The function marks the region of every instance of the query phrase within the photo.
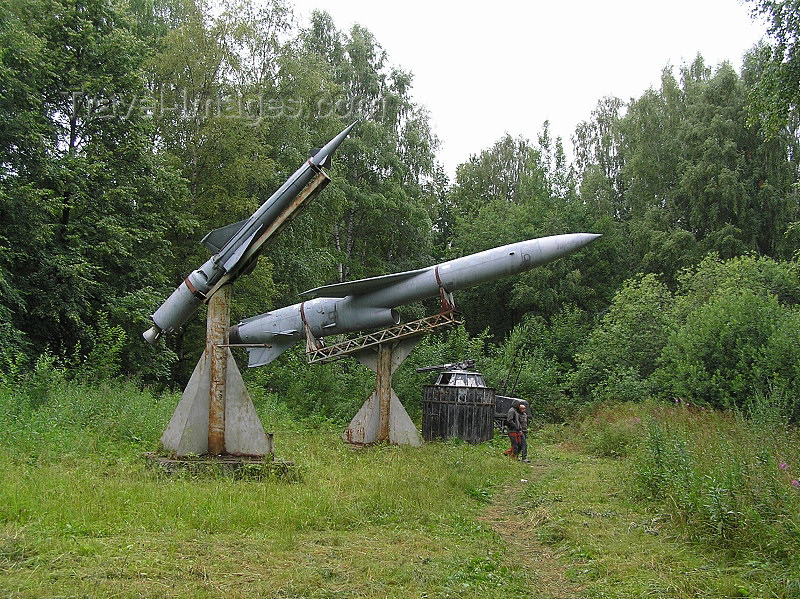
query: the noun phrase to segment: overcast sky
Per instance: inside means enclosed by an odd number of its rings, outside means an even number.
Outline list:
[[[370,30],[387,53],[392,64],[414,74],[413,94],[416,102],[428,108],[435,133],[441,142],[438,158],[452,178],[456,166],[489,147],[506,133],[535,140],[544,120],[550,120],[552,134],[563,138],[567,151],[571,153],[571,137],[578,122],[588,119],[599,98],[610,94],[626,100],[640,96],[646,89],[658,86],[662,69],[669,64],[676,68],[693,60],[699,52],[711,67],[728,60],[739,71],[744,53],[765,35],[766,24],[750,19],[750,7],[741,0],[674,0],[658,3],[641,0],[578,0],[557,2],[492,0],[476,3],[424,0],[379,1],[375,0],[292,0],[300,23],[304,27],[312,10],[319,7],[331,14],[338,29],[346,32],[356,22]]]

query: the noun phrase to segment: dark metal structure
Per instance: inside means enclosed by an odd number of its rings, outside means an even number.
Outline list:
[[[471,443],[479,443],[492,439],[494,432],[495,404],[495,389],[486,386],[482,374],[473,370],[475,362],[471,361],[423,368],[417,371],[440,371],[436,383],[432,385],[426,385],[423,390],[423,409],[422,434],[425,441],[440,439],[459,438]]]

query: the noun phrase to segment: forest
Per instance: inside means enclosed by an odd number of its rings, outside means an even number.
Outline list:
[[[439,144],[424,98],[415,99],[413,74],[402,68],[363,25],[344,31],[322,10],[299,23],[289,0],[0,0],[0,451],[0,595],[20,599],[47,597],[389,599],[725,597],[795,598],[800,596],[800,105],[800,0],[746,0],[754,17],[765,18],[765,38],[738,63],[707,64],[701,55],[681,66],[665,65],[658,85],[633,98],[601,97],[567,141],[553,134],[546,120],[538,130],[505,135],[458,166],[452,179],[437,160]],[[298,302],[298,293],[323,285],[415,269],[525,239],[575,232],[603,234],[579,252],[523,274],[455,292],[464,325],[424,338],[394,375],[392,385],[415,423],[422,412],[422,386],[433,381],[419,367],[473,359],[489,384],[530,401],[530,463],[508,460],[504,434],[477,445],[454,439],[413,447],[381,443],[355,451],[340,434],[376,384],[372,372],[350,359],[311,365],[300,343],[263,368],[247,368],[243,349],[233,350],[259,418],[276,436],[276,461],[231,473],[164,473],[149,463],[205,343],[205,309],[153,347],[141,338],[164,299],[209,256],[200,241],[208,232],[250,216],[321,145],[357,119],[358,124],[334,155],[330,185],[266,247],[254,270],[233,285],[233,322]],[[435,313],[439,300],[401,307],[404,322]]]
[[[415,367],[474,358],[493,386],[513,378],[515,394],[528,397],[542,422],[560,422],[581,405],[610,400],[664,399],[743,413],[768,398],[791,423],[800,419],[800,280],[796,264],[800,239],[798,2],[751,0],[752,13],[769,17],[765,41],[746,54],[740,69],[729,63],[709,66],[699,54],[690,64],[664,68],[659,86],[628,100],[605,96],[574,132],[572,158],[545,121],[535,134],[506,135],[461,165],[451,182],[436,158],[437,142],[424,103],[412,100],[413,74],[395,65],[370,30],[358,25],[342,32],[326,12],[314,12],[308,23],[298,23],[287,0],[226,0],[212,5],[201,0],[0,0],[0,382],[9,386],[47,375],[79,381],[124,379],[157,391],[181,389],[203,348],[203,314],[154,349],[141,340],[152,313],[208,252],[198,242],[208,231],[247,217],[319,146],[356,118],[361,122],[337,153],[330,173],[333,181],[315,203],[268,247],[254,272],[235,284],[233,320],[297,302],[297,293],[320,285],[418,268],[514,241],[569,232],[603,233],[599,242],[551,265],[461,292],[455,298],[466,324],[448,334],[426,338],[396,377],[395,387],[412,416],[420,414],[420,386],[428,381]],[[355,412],[370,384],[370,374],[348,362],[310,367],[297,347],[266,368],[246,372],[248,385],[320,419],[346,420]],[[403,307],[404,320],[432,313],[435,304]]]

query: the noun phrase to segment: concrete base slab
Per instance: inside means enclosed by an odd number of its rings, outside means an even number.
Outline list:
[[[255,480],[270,478],[280,478],[284,480],[296,481],[300,479],[300,471],[293,462],[276,460],[270,455],[262,458],[243,456],[215,456],[172,458],[150,452],[143,455],[150,466],[170,475],[224,475],[242,479]]]

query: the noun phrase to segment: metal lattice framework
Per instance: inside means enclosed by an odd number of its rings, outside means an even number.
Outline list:
[[[307,354],[309,363],[321,363],[333,361],[347,356],[367,348],[393,342],[402,339],[431,333],[441,329],[453,327],[462,324],[459,312],[451,310],[418,320],[402,324],[379,331],[339,342],[329,346],[307,346]]]

